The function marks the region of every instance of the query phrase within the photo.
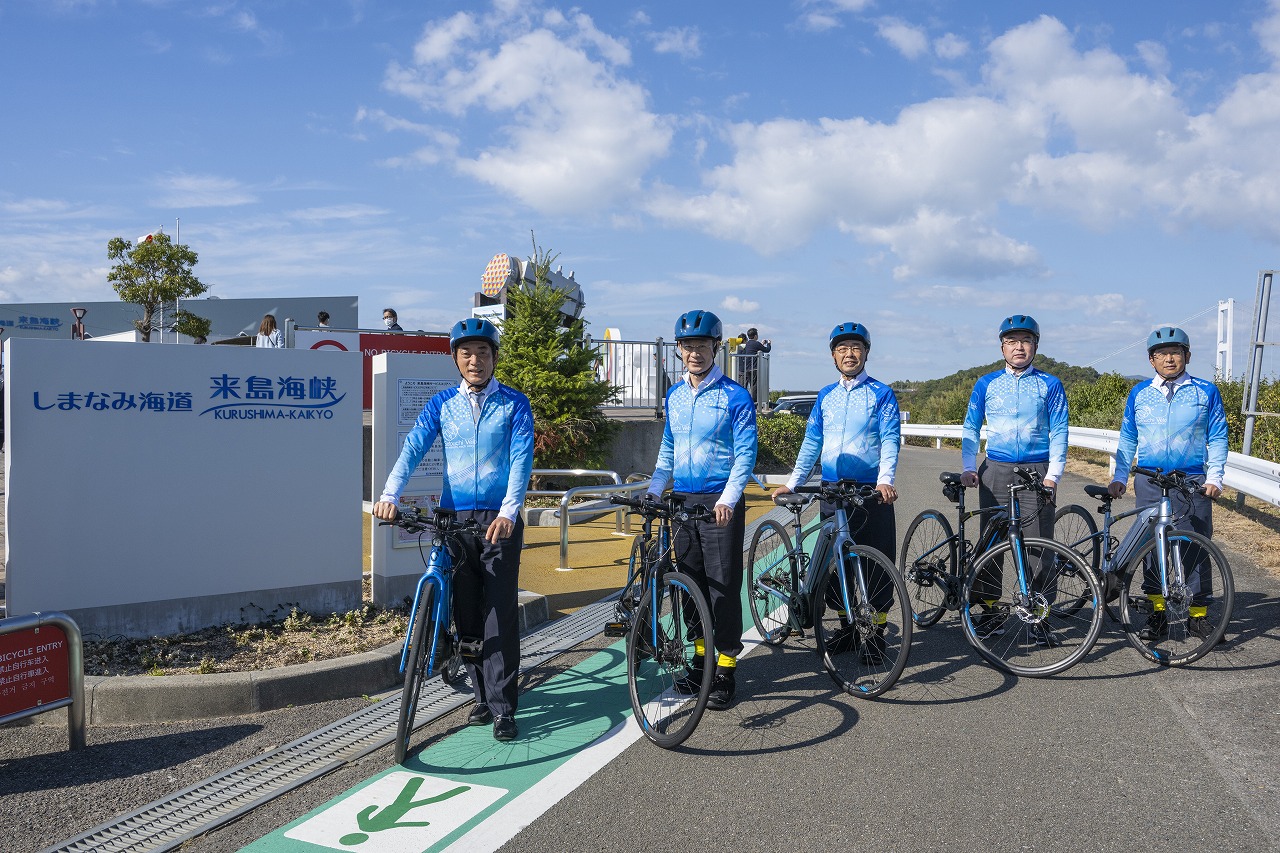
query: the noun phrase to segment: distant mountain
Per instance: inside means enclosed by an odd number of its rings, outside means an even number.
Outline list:
[[[924,380],[901,380],[889,384],[894,388],[901,410],[910,412],[911,421],[915,423],[962,423],[975,380],[1002,367],[1004,362],[1000,360],[988,364],[959,371],[938,379]],[[1079,367],[1038,354],[1033,363],[1035,367],[1059,378],[1068,392],[1077,384],[1097,382],[1101,374],[1089,367]]]

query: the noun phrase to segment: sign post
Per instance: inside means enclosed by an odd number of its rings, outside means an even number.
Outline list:
[[[83,675],[83,647],[80,631],[75,622],[61,612],[37,613],[0,620],[0,724],[64,707],[68,707],[69,745],[72,750],[82,749],[86,744]]]

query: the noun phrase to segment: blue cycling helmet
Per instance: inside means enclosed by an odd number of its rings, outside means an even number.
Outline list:
[[[835,327],[832,331],[829,338],[829,346],[832,351],[841,343],[848,340],[857,339],[861,340],[869,351],[871,344],[871,338],[869,332],[862,324],[854,322],[846,322]]]
[[[687,338],[701,337],[714,339],[718,343],[722,338],[722,324],[719,318],[709,311],[701,310],[693,310],[681,315],[675,323],[675,337],[677,341]]]
[[[490,344],[496,356],[499,346],[499,333],[496,327],[488,320],[472,317],[458,322],[450,332],[450,349],[453,354],[461,344],[473,341],[485,341]]]
[[[1147,350],[1149,355],[1155,348],[1170,345],[1179,345],[1189,351],[1190,347],[1189,337],[1181,328],[1166,326],[1158,328],[1151,332],[1147,340]]]
[[[1030,332],[1038,343],[1040,336],[1040,329],[1035,319],[1028,315],[1013,315],[1004,319],[1000,327],[998,338],[1002,340],[1008,334],[1019,331]]]

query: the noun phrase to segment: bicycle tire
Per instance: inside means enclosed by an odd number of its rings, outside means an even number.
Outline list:
[[[846,609],[832,568],[834,561],[828,562],[814,587],[815,632],[819,657],[831,678],[842,691],[859,698],[876,698],[891,688],[905,667],[910,647],[913,619],[906,586],[901,575],[888,557],[876,549],[850,543],[844,549],[841,562],[849,572],[854,571],[854,560],[860,561],[870,601],[860,601],[856,578],[850,582],[850,609]],[[886,611],[878,608],[886,595],[893,596]]]
[[[939,621],[947,609],[950,597],[949,590],[959,585],[954,580],[958,572],[957,542],[950,524],[944,515],[936,510],[925,510],[916,516],[907,529],[900,554],[900,570],[907,587],[915,627],[929,628]]]
[[[711,648],[712,638],[710,608],[703,593],[691,578],[681,572],[665,572],[659,582],[656,596],[647,588],[642,595],[626,644],[628,689],[634,717],[645,736],[659,747],[670,749],[682,744],[696,728],[705,710],[710,692],[715,663]],[[693,671],[695,639],[706,637],[707,649],[700,671]],[[697,682],[696,692],[689,694],[678,692],[677,681]]]
[[[1085,564],[1101,579],[1100,573],[1102,554],[1102,546],[1095,521],[1087,509],[1079,505],[1073,504],[1059,509],[1055,515],[1054,528],[1054,539],[1077,553]],[[1063,610],[1074,613],[1086,603],[1083,597],[1072,603],[1063,604]],[[1069,565],[1063,565],[1063,571],[1070,571]]]
[[[1194,595],[1188,590],[1171,590],[1172,595],[1165,601],[1165,637],[1144,639],[1140,636],[1144,628],[1151,626],[1155,611],[1143,589],[1142,566],[1147,557],[1153,557],[1158,541],[1153,540],[1140,549],[1126,567],[1126,574],[1120,595],[1121,625],[1130,643],[1148,660],[1167,666],[1182,666],[1202,658],[1221,641],[1232,613],[1234,602],[1234,582],[1229,563],[1220,548],[1208,538],[1192,531],[1170,530],[1169,535],[1170,557],[1182,560],[1183,565],[1193,564],[1202,552],[1210,567],[1210,581],[1214,596],[1204,604],[1213,631],[1202,637],[1191,633],[1189,622]]]
[[[752,619],[764,643],[771,645],[781,644],[791,633],[792,614],[791,601],[794,595],[794,558],[791,554],[793,545],[790,535],[782,525],[772,520],[765,520],[760,523],[752,537],[748,553],[748,565],[751,581],[748,598]]]
[[[409,741],[413,733],[419,695],[425,678],[428,660],[427,648],[434,630],[432,613],[436,589],[429,583],[424,586],[415,612],[406,663],[395,740],[395,760],[397,764],[403,763],[408,752]]]
[[[1053,540],[1028,537],[1023,539],[1024,563],[1033,574],[1030,596],[1022,596],[1015,567],[1003,565],[1006,556],[1011,555],[1012,545],[1006,541],[990,549],[975,561],[967,576],[962,597],[961,621],[967,640],[982,657],[997,668],[1022,676],[1041,677],[1062,673],[1083,658],[1095,644],[1100,632],[1104,614],[1100,582],[1075,551]],[[979,575],[995,571],[998,565],[1002,581],[998,595],[989,580],[979,584]],[[983,602],[987,612],[995,615],[981,625],[981,633],[976,619],[979,602]],[[1077,605],[1074,612],[1068,612],[1066,605]]]

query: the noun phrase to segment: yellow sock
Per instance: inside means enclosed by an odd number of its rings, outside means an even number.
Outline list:
[[[984,599],[983,602],[985,608],[989,610],[995,605],[997,599]]]
[[[699,657],[705,657],[705,641],[702,639],[697,639],[694,643],[694,647],[695,655]]]
[[[1189,616],[1193,618],[1203,618],[1207,616],[1208,606],[1189,606]]]
[[[717,666],[719,668],[736,668],[736,657],[730,656],[722,653],[718,655]]]
[[[886,625],[888,621],[889,612],[877,612],[874,618],[874,623],[877,625]]]
[[[1154,593],[1147,596],[1152,603],[1155,611],[1160,612],[1166,609],[1165,597],[1162,594]]]

